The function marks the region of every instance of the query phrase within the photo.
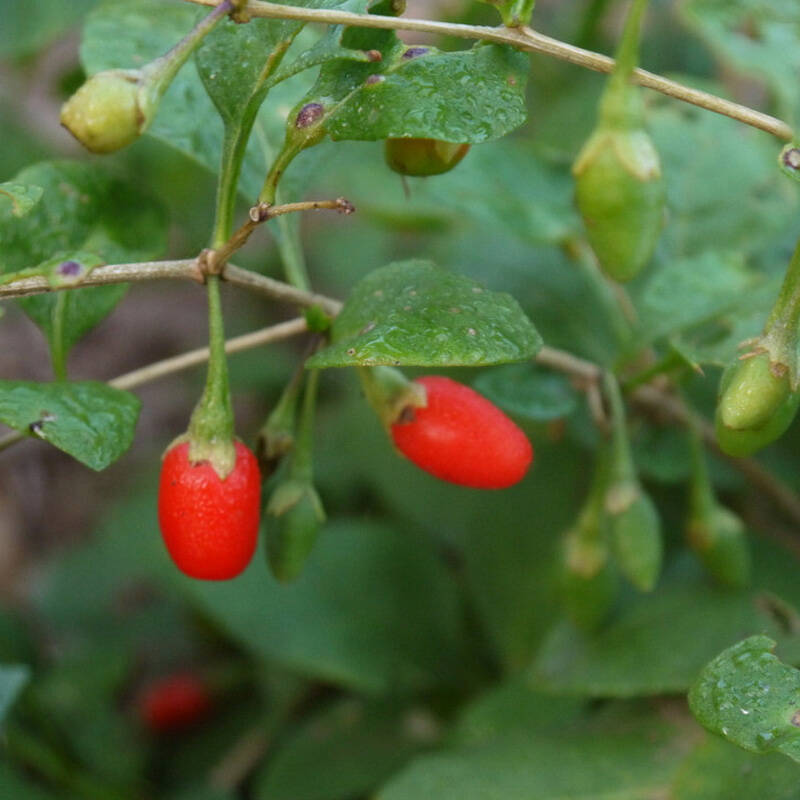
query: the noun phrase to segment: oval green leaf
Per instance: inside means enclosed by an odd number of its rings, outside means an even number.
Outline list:
[[[19,381],[0,381],[0,421],[17,431],[43,439],[94,470],[102,470],[119,458],[130,447],[141,405],[140,400],[134,395],[95,381],[43,383]]]
[[[476,366],[527,360],[533,357],[542,346],[541,338],[515,299],[508,294],[489,291],[471,279],[445,271],[426,261],[412,260],[390,264],[371,273],[359,283],[332,326],[332,344],[307,361],[309,368],[392,365],[439,366]]]
[[[796,761],[800,761],[800,671],[782,663],[773,653],[777,642],[764,635],[750,637],[723,651],[704,668],[689,693],[690,708],[698,721],[708,729],[747,750],[762,753],[775,750],[784,754]]]

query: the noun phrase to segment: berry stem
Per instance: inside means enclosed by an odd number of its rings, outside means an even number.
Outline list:
[[[610,408],[611,426],[610,457],[610,483],[617,484],[636,481],[636,474],[627,431],[627,424],[625,408],[617,378],[608,370],[604,375],[604,385],[605,395]]]
[[[233,468],[235,461],[234,434],[234,421],[230,393],[219,285],[219,276],[209,275],[207,281],[209,316],[209,345],[210,355],[206,383],[203,394],[191,417],[188,433],[191,443],[189,457],[191,461],[210,460],[220,478],[224,479]]]
[[[311,483],[313,478],[313,437],[316,402],[319,380],[319,369],[309,370],[304,392],[303,401],[292,458],[291,474],[293,478]]]
[[[223,0],[186,35],[162,56],[151,62],[143,68],[144,77],[150,84],[155,97],[161,96],[170,84],[177,73],[189,57],[200,44],[207,34],[211,32],[220,20],[234,9],[234,3],[229,0]]]

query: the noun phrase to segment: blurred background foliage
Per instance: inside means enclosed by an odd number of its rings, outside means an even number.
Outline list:
[[[195,583],[178,575],[161,545],[154,508],[159,455],[185,423],[203,382],[202,368],[165,378],[137,391],[144,405],[132,451],[99,476],[41,442],[29,441],[0,454],[0,697],[0,715],[10,706],[0,744],[0,797],[28,799],[357,800],[591,798],[699,800],[796,798],[800,767],[779,755],[751,755],[705,733],[686,711],[685,693],[705,662],[746,635],[768,632],[786,662],[800,664],[798,531],[728,463],[712,463],[716,487],[748,523],[754,564],[752,587],[743,591],[716,587],[686,549],[683,539],[690,458],[685,431],[642,417],[631,421],[637,462],[664,519],[668,567],[651,596],[626,589],[608,626],[589,636],[563,619],[554,568],[561,534],[574,520],[590,477],[595,436],[581,395],[566,380],[544,374],[527,393],[518,367],[451,371],[503,404],[533,439],[537,464],[521,484],[501,493],[471,491],[437,482],[395,455],[347,369],[324,372],[315,443],[315,473],[329,518],[304,574],[289,587],[276,583],[259,552],[244,576],[223,584]],[[381,143],[326,142],[298,159],[291,175],[304,197],[345,195],[359,210],[353,217],[307,215],[301,237],[314,288],[340,298],[374,268],[401,258],[427,258],[517,298],[547,343],[605,365],[625,363],[645,344],[703,367],[684,387],[697,407],[711,417],[720,367],[762,326],[797,236],[798,191],[775,168],[779,143],[734,121],[648,93],[648,123],[663,159],[670,215],[653,264],[629,288],[638,319],[622,337],[606,303],[566,243],[581,236],[569,166],[592,128],[603,77],[539,56],[531,57],[526,126],[505,139],[476,146],[452,174],[402,183],[383,163]],[[642,66],[782,116],[796,120],[800,16],[790,1],[653,0],[644,34]],[[59,105],[83,79],[77,44],[93,0],[3,0],[0,33],[0,178],[6,181],[43,158],[86,158],[57,123]],[[133,285],[115,311],[73,348],[70,376],[103,379],[205,343],[205,296],[197,285]],[[188,257],[206,246],[213,213],[214,178],[203,161],[205,143],[165,144],[176,118],[165,105],[152,134],[99,166],[159,209],[150,235],[166,227],[169,256]],[[135,714],[138,691],[157,675],[194,669],[214,687],[215,711],[196,728],[173,736],[149,734]],[[303,352],[300,344],[283,344],[230,357],[239,436],[250,442]],[[538,0],[533,25],[545,33],[604,52],[612,52],[627,3],[616,0]],[[1,323],[0,378],[50,379],[45,339],[13,303],[6,303]],[[285,318],[290,311],[228,287],[223,296],[229,336]],[[493,8],[459,1],[408,5],[414,15],[495,25]],[[760,459],[792,488],[800,488],[797,425]],[[274,237],[260,230],[236,261],[269,275],[282,275]],[[306,77],[269,97],[270,115],[285,115],[304,89]],[[116,43],[84,40],[86,61]]]

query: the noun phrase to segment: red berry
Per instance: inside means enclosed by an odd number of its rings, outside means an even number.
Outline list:
[[[208,460],[193,464],[188,458],[189,442],[183,442],[170,449],[164,457],[161,472],[158,503],[159,524],[166,547],[178,568],[191,577],[209,580],[222,580],[235,577],[248,565],[256,547],[260,516],[261,478],[255,456],[246,446],[236,441],[236,463],[230,474],[222,481]]]
[[[426,389],[427,406],[409,409],[413,416],[407,422],[404,418],[392,425],[391,431],[396,447],[417,466],[443,480],[473,488],[496,489],[509,487],[523,478],[533,459],[532,447],[522,430],[491,402],[467,386],[441,376],[425,376],[416,380]]]
[[[193,673],[180,673],[157,680],[148,685],[139,697],[138,706],[139,715],[146,726],[154,732],[167,732],[189,727],[198,722],[208,714],[212,706],[211,696],[205,683]]]

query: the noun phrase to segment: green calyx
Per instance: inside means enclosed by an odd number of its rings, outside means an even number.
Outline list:
[[[405,412],[416,407],[424,407],[427,401],[424,388],[417,383],[409,380],[398,370],[391,367],[380,366],[378,367],[359,367],[358,373],[367,400],[387,430],[402,417]]]
[[[155,116],[161,98],[178,71],[201,41],[233,6],[227,0],[218,6],[166,54],[140,69],[113,69],[100,72],[90,77],[61,107],[60,123],[82,144],[91,152],[101,154],[114,152],[132,143],[146,130]]]
[[[218,276],[209,276],[207,280],[209,311],[209,339],[210,355],[206,383],[203,393],[191,416],[187,435],[190,443],[189,458],[191,462],[209,461],[222,481],[229,475],[235,465],[234,419],[230,394]]]

